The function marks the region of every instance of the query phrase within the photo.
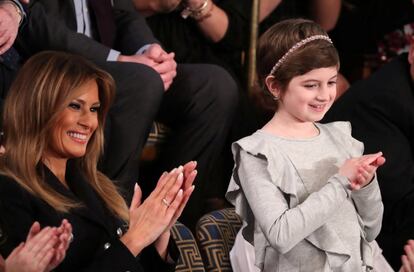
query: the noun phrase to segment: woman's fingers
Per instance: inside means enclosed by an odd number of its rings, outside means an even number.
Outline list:
[[[194,170],[195,170],[196,166],[197,166],[197,162],[195,161],[189,161],[191,162],[187,162],[183,167],[184,176],[186,177],[189,176],[190,173]]]
[[[410,240],[407,245],[404,247],[405,253],[406,256],[409,264],[410,271],[414,271],[414,245],[412,241],[412,239],[410,243]]]
[[[47,251],[41,259],[39,259],[39,262],[37,266],[39,269],[39,271],[45,271],[48,266],[52,260],[55,254],[55,250],[52,248]]]
[[[171,218],[170,219],[169,221],[172,219],[176,211],[179,207],[183,198],[183,190],[181,189],[180,188],[177,194],[176,194],[175,198],[167,209],[166,216],[167,218]],[[170,221],[169,223],[168,221],[168,225],[170,225]]]
[[[40,227],[39,221],[38,223],[37,221],[33,223],[29,231],[27,236],[26,241],[31,239],[32,238],[37,234],[39,233],[41,228]]]
[[[134,192],[132,200],[129,208],[130,212],[137,208],[141,205],[142,193],[142,191],[139,185],[136,183],[134,187]]]
[[[181,172],[177,177],[175,181],[176,182],[170,182],[172,183],[166,185],[160,195],[162,197],[161,202],[167,206],[167,207],[171,205],[175,199],[183,183],[183,173]]]
[[[37,236],[30,241],[26,243],[26,247],[28,247],[28,251],[32,253],[33,254],[35,258],[40,258],[46,254],[47,250],[54,248],[54,247],[58,242],[58,238],[56,237],[55,230],[53,227],[46,232],[42,233],[41,231],[39,234],[39,239],[36,240]]]
[[[182,200],[174,215],[171,226],[176,222],[181,215],[183,210],[185,207],[189,199],[195,188],[195,187],[193,184],[192,186],[185,191],[184,191]]]
[[[182,172],[183,168],[182,166],[177,167],[179,168],[175,168],[170,172],[165,175],[162,180],[160,179],[159,183],[150,195],[150,197],[159,197],[160,193],[163,198],[165,194],[166,193],[162,191],[166,189],[165,186],[169,186],[166,188],[170,188],[173,185],[176,180],[177,176]]]

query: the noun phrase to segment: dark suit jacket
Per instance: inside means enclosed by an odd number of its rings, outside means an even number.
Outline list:
[[[365,144],[365,153],[370,153],[382,151],[386,159],[386,163],[377,170],[378,178],[384,204],[384,213],[382,230],[377,240],[384,251],[385,256],[395,269],[399,269],[400,257],[406,240],[414,238],[414,111],[414,90],[413,81],[410,75],[410,69],[406,53],[383,67],[369,78],[354,84],[333,106],[323,121],[348,120],[352,123],[353,136]]]
[[[30,56],[42,50],[53,50],[70,52],[82,55],[92,60],[100,62],[105,61],[109,53],[110,48],[82,34],[76,32],[77,28],[74,5],[72,0],[37,0],[30,3],[28,11],[28,21],[17,41],[20,49],[26,56]],[[120,51],[124,54],[133,54],[144,45],[157,42],[151,31],[146,24],[145,19],[136,12],[131,1],[127,0],[114,0],[113,8],[116,28],[116,40],[114,48]],[[96,26],[92,21],[92,27]]]
[[[1,216],[1,222],[3,222],[4,242],[0,247],[1,254],[6,257],[15,246],[26,239],[26,235],[34,221],[38,221],[43,226],[59,226],[63,218],[67,218],[72,225],[74,238],[69,248],[65,259],[55,271],[152,271],[157,272],[174,270],[174,265],[167,265],[160,257],[153,246],[148,246],[138,257],[134,257],[123,243],[119,240],[120,230],[124,231],[124,224],[106,209],[103,202],[85,180],[78,170],[74,161],[68,161],[66,180],[71,190],[67,190],[50,171],[47,167],[42,167],[45,175],[45,182],[58,192],[67,197],[81,202],[84,207],[73,209],[69,214],[64,214],[57,211],[42,200],[29,193],[14,181],[7,177],[0,175],[0,197],[2,205]]]

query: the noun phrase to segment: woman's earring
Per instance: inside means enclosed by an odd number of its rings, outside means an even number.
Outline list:
[[[277,95],[274,95],[273,98],[273,100],[277,101],[279,98]]]

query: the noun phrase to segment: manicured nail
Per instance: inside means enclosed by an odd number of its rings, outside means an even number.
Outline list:
[[[177,180],[182,181],[183,177],[183,173],[182,172],[178,175]]]
[[[137,190],[139,186],[138,183],[135,183],[134,190],[135,192]]]

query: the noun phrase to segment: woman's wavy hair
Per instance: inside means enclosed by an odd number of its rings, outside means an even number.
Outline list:
[[[17,182],[25,189],[43,200],[60,212],[67,212],[81,205],[57,192],[44,182],[44,176],[42,164],[42,157],[51,139],[51,130],[59,120],[60,115],[73,99],[79,94],[76,90],[84,84],[94,79],[98,86],[100,105],[98,116],[98,126],[88,143],[85,156],[74,159],[90,184],[105,203],[108,209],[124,221],[128,221],[128,207],[111,180],[97,170],[97,164],[103,150],[104,142],[104,136],[103,132],[105,119],[115,94],[115,83],[110,75],[82,57],[60,52],[47,51],[38,54],[29,59],[20,70],[10,89],[4,107],[3,119],[5,152],[0,158],[0,171]]]
[[[310,20],[298,18],[285,20],[275,24],[270,28],[260,37],[257,50],[257,72],[259,88],[263,91],[265,95],[272,96],[266,87],[265,80],[268,75],[273,75],[275,79],[278,83],[282,91],[286,90],[287,86],[294,77],[305,74],[313,69],[330,67],[335,66],[339,67],[339,57],[336,49],[333,44],[326,40],[320,39],[312,41],[300,47],[291,53],[283,62],[274,73],[270,74],[275,63],[296,44],[310,36],[319,35],[329,36],[317,23]]]

